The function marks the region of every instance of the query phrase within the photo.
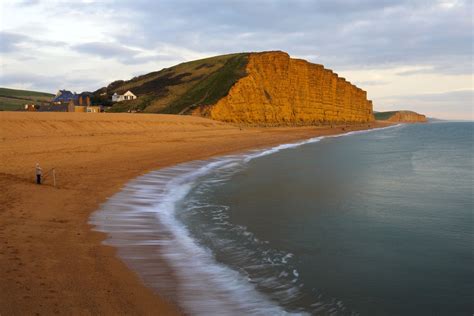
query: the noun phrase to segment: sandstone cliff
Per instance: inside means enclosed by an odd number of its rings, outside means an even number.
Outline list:
[[[374,117],[378,120],[383,120],[393,122],[404,122],[408,123],[427,122],[427,119],[425,115],[421,114],[411,111],[391,111],[387,112],[376,112]]]
[[[374,121],[371,101],[367,99],[366,92],[358,88],[336,74],[320,65],[310,63],[303,60],[290,58],[288,54],[283,52],[265,52],[249,54],[246,70],[247,75],[236,82],[225,97],[221,99],[215,104],[195,110],[194,113],[207,116],[213,119],[230,122],[263,125],[301,125],[343,123],[362,123]]]
[[[137,100],[114,103],[112,111],[136,111],[177,114],[192,114],[228,122],[256,125],[307,125],[365,123],[374,121],[371,101],[367,99],[367,93],[321,65],[313,64],[303,60],[290,58],[287,53],[277,51],[258,53],[243,53],[219,56],[185,63],[125,81],[117,81],[94,92],[98,102],[103,102],[116,92],[120,93],[129,90],[138,96]]]

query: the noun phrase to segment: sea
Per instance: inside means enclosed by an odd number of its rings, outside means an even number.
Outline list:
[[[425,124],[401,124],[385,128],[314,138],[299,142],[199,161],[194,161],[154,171],[130,182],[118,193],[101,206],[90,220],[97,230],[106,232],[108,237],[105,243],[117,247],[120,258],[159,294],[175,302],[189,315],[470,315],[474,312],[474,293],[473,148],[474,122],[437,122]]]

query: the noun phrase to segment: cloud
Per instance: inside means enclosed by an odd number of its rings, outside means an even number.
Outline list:
[[[61,41],[55,41],[44,39],[37,39],[30,36],[18,33],[4,31],[0,31],[0,53],[15,53],[19,52],[23,50],[25,46],[32,46],[36,48],[39,48],[51,46],[56,47],[60,45],[66,45],[66,43]]]
[[[410,64],[447,64],[462,57],[462,62],[467,62],[471,52],[472,25],[470,1],[460,1],[448,10],[441,7],[435,2],[423,1],[378,1],[374,0],[354,1],[229,1],[225,2],[208,0],[203,0],[198,3],[190,1],[159,2],[137,1],[126,3],[124,12],[133,12],[134,19],[139,19],[141,23],[131,23],[133,31],[127,34],[117,34],[117,36],[145,47],[159,40],[188,48],[193,47],[202,51],[228,52],[281,49],[290,51],[291,55],[307,55],[317,53],[323,63],[326,62],[339,67],[350,67]]]
[[[0,52],[2,53],[6,53],[11,52],[17,50],[17,46],[21,43],[25,41],[27,38],[26,36],[19,34],[12,33],[8,32],[4,32],[0,31]]]
[[[132,58],[141,53],[137,50],[125,47],[115,43],[90,42],[90,43],[79,44],[72,47],[76,51],[88,54],[95,55],[105,58]]]
[[[72,49],[78,52],[100,57],[104,59],[116,59],[125,64],[143,64],[151,61],[162,60],[176,60],[176,57],[165,54],[156,53],[155,51],[145,51],[124,46],[118,43],[89,42],[72,46]]]
[[[7,87],[20,87],[24,89],[34,89],[39,91],[52,92],[55,90],[62,88],[66,88],[74,86],[94,86],[97,82],[97,80],[81,77],[74,77],[73,75],[63,76],[46,75],[26,73],[7,73],[9,74],[2,73],[0,77],[0,86]]]
[[[474,90],[470,89],[465,89],[461,90],[455,90],[442,92],[418,94],[398,95],[382,97],[379,100],[384,110],[391,110],[410,109],[427,115],[433,117],[452,119],[473,120]]]
[[[429,67],[423,67],[419,69],[416,69],[398,72],[397,75],[402,76],[427,75],[426,74],[432,75],[433,74],[460,75],[461,74],[473,74],[473,69],[472,58],[471,61],[467,60],[456,60],[456,62],[447,63]]]
[[[363,87],[364,86],[377,86],[390,84],[390,82],[382,80],[369,80],[365,81],[357,81],[353,84],[359,85]]]
[[[20,6],[32,6],[37,5],[41,2],[38,0],[21,0],[15,3],[17,4],[15,5]]]
[[[474,90],[470,89],[463,89],[461,90],[457,90],[442,92],[430,93],[416,94],[406,95],[388,96],[384,98],[388,99],[409,100],[415,99],[426,102],[446,102],[464,103],[468,105],[472,105],[474,97]]]

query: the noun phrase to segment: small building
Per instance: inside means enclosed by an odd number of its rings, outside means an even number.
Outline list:
[[[24,110],[27,111],[35,111],[40,107],[34,104],[25,104],[24,106]]]
[[[137,98],[137,96],[133,94],[129,89],[127,92],[126,92],[122,95],[115,93],[112,96],[112,102],[120,102],[129,100],[133,100]]]
[[[87,106],[86,108],[86,112],[89,113],[98,113],[102,112],[101,110],[101,106]]]
[[[74,100],[70,100],[68,104],[69,110],[69,112],[97,112],[94,110],[87,110],[90,108],[99,108],[99,106],[92,106],[91,103],[91,94],[86,92],[76,95],[78,97]]]
[[[58,104],[65,103],[69,103],[70,101],[74,101],[73,102],[77,100],[78,96],[77,94],[65,89],[64,90],[60,90],[56,93],[55,97],[52,98],[51,102]]]
[[[34,108],[25,106],[25,110],[29,111],[33,111],[35,109],[42,112],[72,112],[95,113],[99,113],[104,111],[101,105],[91,105],[91,99],[93,96],[93,94],[89,92],[84,92],[77,94],[67,90],[59,90],[55,97],[47,104],[35,105]]]

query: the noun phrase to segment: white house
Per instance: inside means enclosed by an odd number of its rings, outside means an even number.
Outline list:
[[[119,102],[129,100],[133,100],[137,98],[137,96],[133,94],[129,89],[128,91],[123,94],[124,95],[120,95],[116,93],[115,92],[112,96],[112,102]]]

